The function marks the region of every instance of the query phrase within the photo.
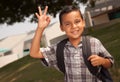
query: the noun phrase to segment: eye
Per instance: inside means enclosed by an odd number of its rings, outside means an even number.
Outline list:
[[[64,26],[66,27],[70,27],[72,25],[69,23],[65,23]]]
[[[76,24],[80,23],[80,20],[76,20],[75,22]]]
[[[68,23],[65,24],[66,26],[71,24]]]

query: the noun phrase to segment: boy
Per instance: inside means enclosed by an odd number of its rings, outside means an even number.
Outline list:
[[[66,72],[65,75],[65,82],[103,82],[90,73],[86,65],[85,64],[82,54],[82,33],[84,29],[85,25],[85,22],[79,9],[80,8],[78,8],[74,6],[66,6],[60,13],[59,18],[60,22],[60,26],[61,30],[65,32],[69,40],[68,41],[65,45],[64,52],[64,60]],[[48,25],[50,22],[50,17],[49,17],[46,15],[48,7],[46,5],[46,7],[43,14],[40,7],[38,7],[39,11],[39,13],[36,13],[36,15],[38,19],[38,25],[33,40],[30,51],[30,55],[35,58],[45,58],[46,62],[47,62],[48,66],[52,66],[59,70],[57,65],[56,54],[56,50],[57,44],[54,45],[46,48],[41,48],[40,50],[40,42],[42,35],[42,34],[44,30]],[[102,65],[105,68],[110,68],[113,64],[113,58],[107,51],[103,46],[99,40],[95,38],[91,37],[90,39],[91,49],[92,54],[88,59],[91,63],[94,66],[98,66]],[[104,57],[100,57],[99,54],[100,53],[101,53],[105,56]]]

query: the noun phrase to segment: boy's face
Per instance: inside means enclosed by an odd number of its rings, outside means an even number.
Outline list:
[[[81,35],[83,31],[85,24],[84,20],[82,19],[79,11],[72,11],[72,12],[65,14],[62,16],[62,24],[60,26],[62,31],[66,31],[65,32],[69,39],[76,39],[80,38]]]

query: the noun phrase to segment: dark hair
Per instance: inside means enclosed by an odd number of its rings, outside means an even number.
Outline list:
[[[80,8],[77,6],[69,5],[71,6],[65,6],[61,11],[59,15],[59,21],[61,25],[62,23],[62,16],[65,14],[69,13],[73,11],[79,11],[82,19],[83,19],[83,17],[81,13]]]

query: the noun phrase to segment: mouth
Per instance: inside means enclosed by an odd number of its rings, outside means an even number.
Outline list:
[[[75,30],[71,32],[71,33],[75,35],[78,34],[79,34],[79,30]]]

